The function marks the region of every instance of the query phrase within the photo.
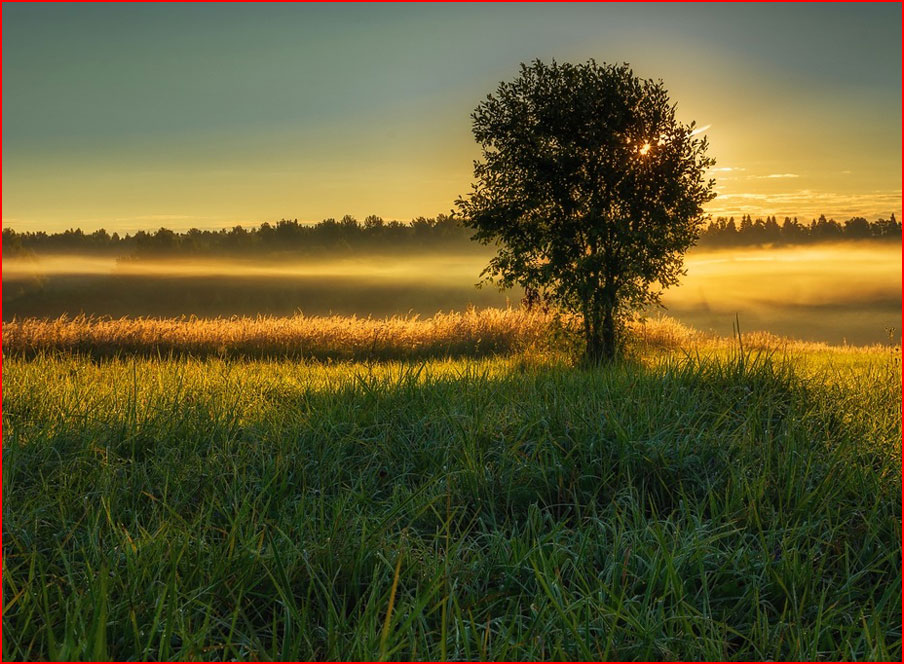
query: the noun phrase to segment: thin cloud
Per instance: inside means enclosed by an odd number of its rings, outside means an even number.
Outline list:
[[[118,217],[113,220],[119,222],[142,221],[182,221],[206,219],[211,219],[209,217],[179,214],[154,214],[152,215],[143,215],[128,217]]]
[[[791,173],[774,173],[776,174],[771,174],[759,176],[749,176],[749,179],[792,179],[801,177],[799,174]]]
[[[900,217],[901,211],[901,190],[880,190],[859,194],[849,194],[801,189],[791,192],[769,194],[765,193],[741,192],[719,193],[717,198],[707,208],[708,213],[715,216],[737,216],[743,214],[760,215],[795,216],[806,220],[817,217],[821,214],[840,220],[862,215],[868,218],[887,217],[893,212]]]

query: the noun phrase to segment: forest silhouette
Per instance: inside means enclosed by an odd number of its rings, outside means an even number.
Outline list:
[[[286,219],[249,228],[241,226],[218,230],[191,229],[181,232],[161,228],[154,232],[111,233],[103,229],[88,233],[76,228],[56,233],[38,232],[19,232],[6,227],[2,233],[2,248],[4,257],[62,253],[114,255],[118,257],[205,256],[257,256],[284,253],[303,255],[366,253],[407,253],[421,251],[486,251],[470,240],[473,231],[465,227],[452,215],[440,214],[433,218],[417,217],[409,222],[387,221],[375,215],[368,216],[361,222],[349,214],[338,220],[331,218],[312,224]],[[889,218],[870,221],[863,217],[855,217],[839,222],[823,215],[806,223],[793,216],[779,221],[775,215],[754,218],[750,215],[735,217],[716,217],[703,227],[697,245],[710,248],[764,245],[784,246],[855,240],[882,240],[901,242],[902,225],[892,213]]]

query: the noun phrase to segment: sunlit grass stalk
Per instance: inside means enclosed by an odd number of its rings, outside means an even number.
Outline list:
[[[580,346],[580,325],[575,317],[537,310],[489,308],[446,313],[427,318],[397,316],[383,319],[331,316],[198,318],[186,317],[175,319],[135,318],[112,319],[78,316],[73,318],[12,320],[3,323],[2,347],[4,354],[32,357],[39,353],[57,351],[81,353],[98,359],[122,355],[266,358],[361,360],[418,359],[449,356],[483,356],[528,350],[570,350]],[[738,345],[753,350],[830,352],[836,348],[825,344],[796,341],[761,332],[748,332],[731,339],[698,332],[666,316],[628,323],[626,331],[627,348],[641,353],[650,350],[676,350],[690,347],[726,350]],[[881,346],[858,348],[844,347],[847,352],[875,353]]]

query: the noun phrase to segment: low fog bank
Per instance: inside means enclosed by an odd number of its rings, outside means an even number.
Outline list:
[[[889,299],[896,301],[899,309],[901,294],[901,253],[898,247],[833,246],[814,248],[698,253],[688,256],[685,265],[688,272],[678,287],[666,291],[662,300],[668,307],[679,309],[698,308],[703,310],[740,311],[762,308],[791,307],[822,307],[837,304],[851,304],[858,301],[873,302]]]
[[[27,316],[53,317],[83,313],[114,316],[220,316],[266,314],[287,315],[300,311],[310,315],[335,313],[379,316],[413,313],[429,316],[438,310],[463,309],[468,306],[503,306],[520,301],[520,292],[499,293],[495,288],[473,288],[491,252],[475,254],[346,257],[335,259],[291,261],[213,260],[152,260],[130,261],[88,256],[47,256],[3,261],[3,320]],[[888,342],[888,327],[900,332],[901,280],[901,254],[898,245],[859,242],[846,244],[756,249],[711,250],[695,249],[686,256],[687,274],[680,286],[665,293],[663,300],[669,314],[694,327],[729,335],[736,314],[744,331],[762,330],[808,340],[858,344]]]
[[[272,260],[159,258],[138,260],[86,255],[44,255],[39,257],[8,259],[3,261],[3,280],[58,276],[138,276],[150,278],[207,277],[230,277],[287,279],[316,277],[321,279],[350,278],[385,280],[420,280],[444,281],[466,279],[474,281],[491,254],[486,255],[464,254],[394,256],[372,255],[325,259],[307,258],[300,260],[276,259]]]

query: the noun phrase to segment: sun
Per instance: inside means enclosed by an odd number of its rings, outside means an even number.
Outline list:
[[[651,143],[647,142],[643,144],[643,146],[639,149],[639,153],[642,155],[646,155],[649,151],[651,148]]]

